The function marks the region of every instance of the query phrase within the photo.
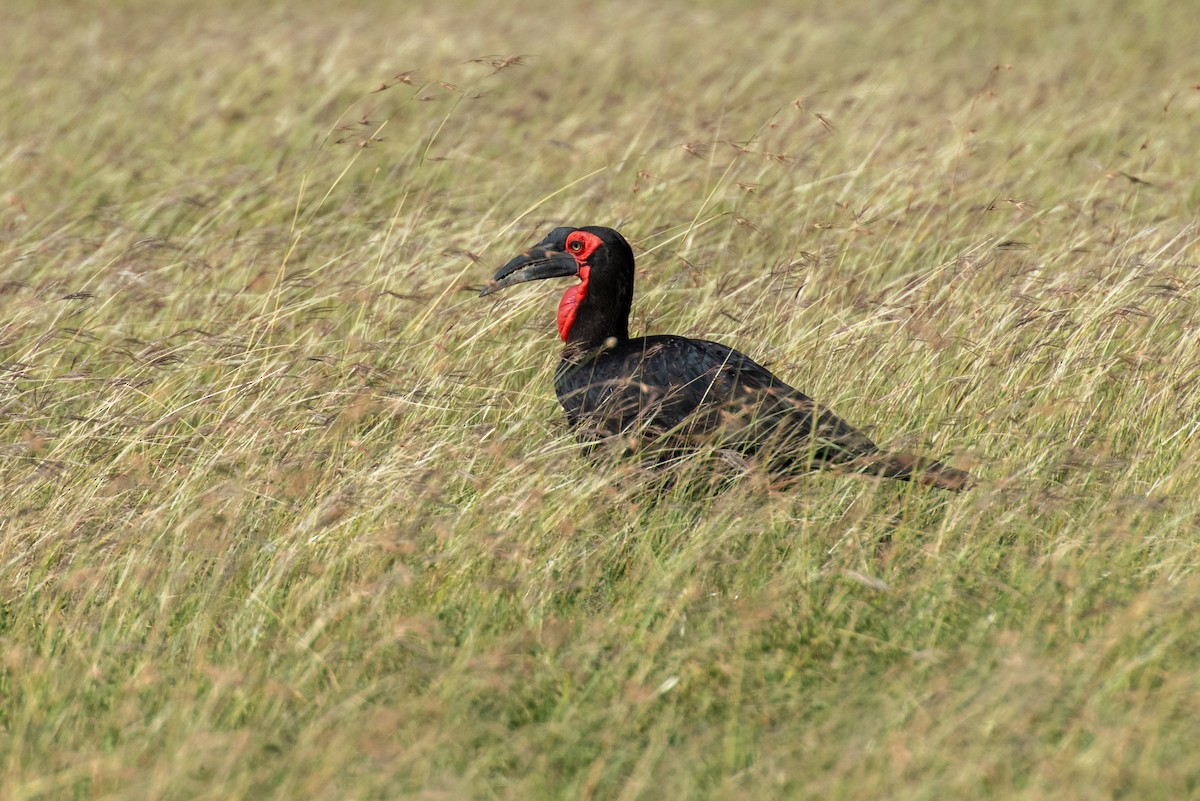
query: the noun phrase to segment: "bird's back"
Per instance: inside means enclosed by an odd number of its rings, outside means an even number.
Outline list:
[[[653,336],[617,342],[582,354],[565,354],[556,374],[556,392],[571,423],[587,441],[618,434],[632,435],[642,445],[665,442],[673,448],[708,446],[733,449],[745,455],[766,455],[771,467],[808,467],[852,461],[878,452],[869,438],[740,352],[718,343],[675,336]]]

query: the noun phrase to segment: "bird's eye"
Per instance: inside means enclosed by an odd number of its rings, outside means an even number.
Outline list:
[[[568,242],[567,245],[568,249],[572,252],[577,253],[583,250],[583,245],[582,240],[576,239]]]

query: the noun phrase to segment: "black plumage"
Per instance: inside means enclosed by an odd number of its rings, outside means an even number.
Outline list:
[[[823,467],[909,480],[957,492],[973,484],[970,474],[915,455],[883,452],[868,437],[743,354],[719,343],[668,335],[629,338],[628,321],[633,296],[634,258],[630,246],[618,232],[603,227],[556,228],[540,243],[508,263],[480,294],[487,294],[514,283],[560,276],[578,276],[581,282],[567,290],[559,307],[558,324],[565,346],[555,377],[555,390],[569,421],[582,439],[594,443],[619,435],[633,449],[665,458],[703,448],[730,451],[762,463],[772,474],[788,476]]]

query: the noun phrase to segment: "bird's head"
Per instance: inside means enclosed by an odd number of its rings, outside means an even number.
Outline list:
[[[563,341],[586,345],[611,338],[628,339],[628,317],[632,301],[634,262],[633,250],[619,232],[609,228],[588,226],[583,228],[560,227],[555,229],[540,242],[515,258],[499,270],[480,294],[484,296],[514,284],[550,278],[576,276],[580,282],[567,289],[560,303],[558,313],[558,328]]]

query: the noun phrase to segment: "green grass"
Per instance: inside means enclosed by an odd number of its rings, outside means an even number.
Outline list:
[[[333,2],[44,5],[19,0],[0,11],[0,792],[4,799],[888,798],[1175,799],[1200,796],[1200,184],[1196,179],[1200,20],[1186,2],[665,4],[635,12],[626,4],[365,4],[349,13]],[[634,330],[710,337],[743,349],[889,446],[915,448],[977,472],[981,486],[962,496],[821,473],[783,494],[751,476],[711,496],[685,486],[655,497],[632,469],[600,471],[579,457],[553,396],[555,286],[536,285],[480,301],[477,287],[511,256],[562,223],[619,227],[640,257]]]

